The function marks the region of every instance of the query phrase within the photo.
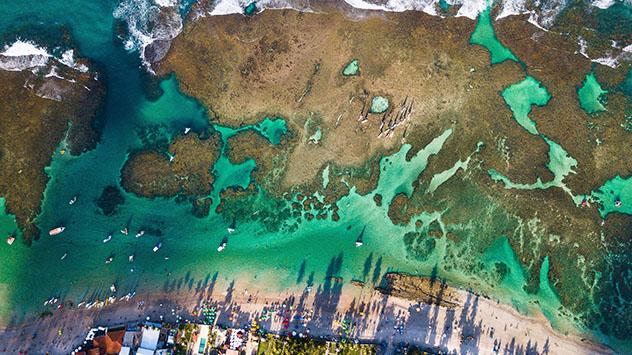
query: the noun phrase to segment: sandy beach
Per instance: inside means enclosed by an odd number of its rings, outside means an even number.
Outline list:
[[[175,321],[178,315],[185,320],[196,321],[195,310],[202,301],[219,309],[217,325],[241,327],[257,317],[260,327],[274,333],[284,334],[293,332],[331,339],[341,339],[341,321],[346,320],[353,325],[345,336],[353,340],[382,344],[383,353],[393,353],[405,345],[414,345],[436,352],[448,353],[513,354],[599,354],[613,353],[609,349],[573,335],[564,335],[554,331],[544,317],[528,317],[507,306],[463,290],[451,289],[458,302],[458,306],[448,307],[420,303],[393,296],[387,296],[371,288],[335,283],[297,292],[271,293],[232,283],[226,289],[221,284],[203,293],[175,293],[138,296],[105,307],[89,309],[65,307],[47,318],[31,322],[18,327],[5,329],[0,335],[0,354],[67,354],[81,344],[89,328],[96,326],[112,326],[143,321],[148,317],[152,321]],[[261,318],[261,314],[273,314],[266,318]],[[57,335],[61,328],[62,336]]]

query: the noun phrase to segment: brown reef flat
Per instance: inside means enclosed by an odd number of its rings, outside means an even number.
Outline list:
[[[132,153],[122,169],[121,174],[121,185],[128,191],[144,197],[172,197],[179,194],[190,197],[201,197],[211,192],[214,177],[210,169],[218,158],[219,152],[219,136],[214,134],[207,138],[202,138],[193,133],[175,138],[168,148],[166,152],[155,150],[143,150]]]
[[[8,212],[15,215],[19,226],[27,242],[38,236],[40,232],[34,222],[40,210],[40,205],[48,178],[44,170],[62,139],[66,136],[68,145],[66,154],[78,155],[95,147],[99,139],[100,131],[97,119],[100,106],[106,90],[93,71],[83,72],[58,64],[57,72],[65,80],[54,76],[46,77],[41,73],[35,74],[29,70],[17,71],[0,70],[0,114],[0,166],[0,196],[5,197]]]
[[[264,116],[277,115],[285,117],[293,138],[278,147],[262,145],[259,138],[241,133],[229,141],[229,155],[235,162],[252,157],[258,164],[254,180],[274,195],[301,193],[291,210],[276,210],[278,220],[292,216],[315,219],[309,194],[319,190],[331,204],[355,185],[360,194],[370,193],[379,179],[379,159],[400,149],[403,143],[411,144],[409,158],[449,128],[454,132],[416,180],[412,196],[399,195],[392,201],[375,200],[390,207],[389,215],[394,223],[415,223],[418,231],[404,236],[410,258],[426,258],[440,237],[447,240],[442,267],[498,281],[508,265],[498,265],[497,271],[484,270],[475,258],[505,235],[526,272],[528,292],[538,293],[540,269],[545,257],[550,255],[549,276],[563,306],[575,312],[589,327],[600,322],[587,304],[616,304],[618,315],[630,314],[628,306],[614,299],[601,303],[599,298],[616,293],[613,284],[596,273],[612,271],[611,255],[625,255],[621,248],[621,231],[601,226],[596,205],[580,209],[561,188],[525,191],[509,189],[491,180],[487,171],[492,168],[517,183],[529,184],[554,178],[548,167],[549,147],[541,137],[527,133],[514,119],[501,94],[503,89],[531,75],[541,82],[553,96],[547,106],[534,107],[530,114],[540,132],[561,145],[579,163],[575,174],[570,174],[564,182],[576,194],[588,193],[616,174],[626,175],[632,168],[628,133],[621,127],[630,102],[616,89],[631,65],[627,61],[615,69],[596,65],[580,54],[576,36],[562,33],[566,20],[562,17],[551,31],[544,31],[515,16],[495,22],[499,40],[516,54],[522,63],[508,61],[492,66],[486,49],[468,43],[476,22],[463,18],[437,18],[420,12],[372,13],[359,20],[325,6],[322,13],[301,13],[290,10],[268,10],[253,17],[233,16],[210,16],[190,22],[162,61],[156,64],[158,74],[176,73],[184,92],[198,99],[213,110],[213,120],[232,127],[255,123]],[[590,116],[580,109],[576,90],[591,69],[609,92],[606,112]],[[470,157],[469,164],[432,192],[427,191],[433,176]],[[367,113],[373,96],[387,97],[393,110],[383,114]],[[442,225],[425,226],[412,218],[422,213],[441,212]],[[360,75],[345,77],[340,72],[352,58],[360,62]],[[629,216],[609,216],[606,221],[629,229]],[[224,212],[236,210],[235,194],[229,194]],[[401,109],[410,106],[412,110],[391,127]],[[321,176],[329,166],[329,185],[324,189]],[[620,323],[614,331],[621,336],[630,330]],[[251,196],[257,189],[251,188],[238,194]],[[602,329],[613,331],[608,324],[602,323]]]

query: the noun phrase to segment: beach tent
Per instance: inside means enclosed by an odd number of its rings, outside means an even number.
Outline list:
[[[142,330],[142,334],[140,348],[150,350],[152,350],[152,354],[157,348],[158,340],[159,342],[160,329],[152,327],[144,327]]]
[[[152,350],[145,349],[143,348],[139,348],[136,353],[138,355],[154,355],[154,351]]]

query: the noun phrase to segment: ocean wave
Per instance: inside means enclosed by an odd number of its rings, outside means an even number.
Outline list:
[[[176,37],[182,31],[183,25],[183,18],[179,11],[180,5],[180,0],[123,0],[113,12],[113,16],[117,19],[124,22],[127,27],[127,35],[124,39],[124,45],[126,50],[131,51],[138,51],[144,63],[150,68],[150,63],[161,59],[168,48],[169,41]]]
[[[48,65],[51,59],[65,66],[85,73],[89,70],[86,65],[76,62],[74,55],[74,50],[70,49],[62,53],[60,57],[55,57],[48,49],[33,42],[20,39],[16,39],[13,43],[4,45],[4,51],[0,53],[0,70],[15,71],[31,70],[35,71]]]
[[[162,59],[169,49],[171,41],[183,30],[184,0],[123,0],[113,13],[114,17],[124,22],[127,26],[127,34],[123,40],[127,51],[137,51],[146,67],[151,71],[151,64]],[[499,6],[496,20],[517,15],[529,15],[528,21],[541,29],[546,30],[552,26],[555,20],[567,5],[567,0],[503,0],[499,1],[487,0],[445,0],[445,4],[455,8],[454,16],[465,17],[475,20],[480,13],[490,6]],[[442,11],[438,0],[340,0],[339,4],[360,10],[396,12],[411,11],[419,11],[435,16],[446,16],[445,11]],[[245,8],[253,2],[252,0],[197,0],[204,3],[197,11],[193,19],[203,16],[218,16],[244,13]],[[292,9],[304,12],[312,12],[312,6],[323,4],[313,0],[258,0],[256,4],[258,13],[267,9]],[[602,10],[615,4],[617,0],[592,0],[590,4]],[[612,62],[605,60],[595,60],[595,62],[606,65],[612,65]]]

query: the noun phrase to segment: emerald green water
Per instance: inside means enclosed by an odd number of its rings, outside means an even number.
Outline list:
[[[413,183],[426,168],[431,157],[440,153],[444,143],[463,134],[448,127],[425,147],[405,159],[412,146],[404,144],[399,151],[380,160],[380,175],[377,188],[365,195],[358,194],[354,188],[337,202],[340,220],[320,219],[307,220],[291,214],[291,201],[273,199],[262,189],[237,204],[235,233],[226,232],[233,220],[214,212],[221,192],[228,188],[249,186],[257,161],[250,159],[238,165],[231,162],[225,154],[229,138],[247,130],[254,130],[274,145],[283,144],[288,127],[282,118],[265,118],[257,124],[241,127],[228,127],[209,124],[204,106],[179,92],[177,79],[174,75],[161,82],[162,95],[153,102],[145,95],[140,63],[136,53],[128,53],[114,33],[115,24],[111,15],[118,2],[84,2],[75,0],[8,4],[0,2],[0,32],[8,33],[36,27],[53,33],[62,25],[75,41],[80,53],[97,63],[108,91],[104,115],[105,125],[100,143],[96,149],[78,156],[56,153],[46,171],[50,177],[36,224],[44,231],[59,225],[66,225],[66,231],[57,237],[44,236],[29,247],[18,241],[11,246],[0,241],[0,316],[3,321],[19,322],[46,309],[41,302],[52,297],[78,302],[102,299],[110,294],[109,286],[116,282],[119,296],[128,292],[175,291],[194,292],[216,275],[226,283],[239,277],[273,291],[305,286],[300,273],[311,274],[316,283],[324,282],[331,262],[341,262],[337,277],[368,280],[368,273],[375,275],[375,283],[385,271],[395,270],[429,276],[436,269],[439,275],[454,284],[491,294],[526,313],[539,308],[555,324],[565,324],[567,318],[559,312],[559,302],[548,280],[548,256],[542,262],[539,291],[533,295],[525,291],[526,278],[524,270],[504,235],[492,235],[493,242],[483,253],[469,252],[450,262],[445,257],[455,245],[444,234],[423,259],[414,256],[403,241],[403,235],[419,230],[413,221],[407,225],[394,225],[388,216],[388,203],[377,206],[373,197],[379,193],[387,203],[400,192],[409,196],[414,192]],[[131,151],[169,140],[183,133],[185,128],[192,128],[196,134],[220,133],[222,138],[221,156],[211,169],[216,177],[210,197],[213,201],[210,215],[200,219],[193,215],[191,205],[176,198],[145,199],[124,192],[125,201],[113,216],[104,216],[94,203],[106,186],[120,184],[120,171]],[[503,92],[503,97],[518,123],[532,134],[538,134],[535,121],[529,117],[532,105],[545,105],[551,97],[535,78],[528,77]],[[489,48],[492,63],[518,59],[496,39],[487,10],[479,19],[471,42]],[[548,167],[555,173],[555,180],[542,185],[559,186],[577,163],[558,144],[542,136],[550,146]],[[432,193],[460,170],[466,170],[468,160],[459,161],[453,167],[431,178]],[[424,227],[436,222],[444,232],[453,226],[442,221],[443,211],[428,210],[415,217]],[[15,230],[15,219],[5,213],[3,198],[0,204],[0,232],[9,233]],[[321,175],[323,190],[301,192],[322,199],[322,192],[333,179],[327,166]],[[386,112],[389,104],[387,98],[375,97],[372,112]],[[465,267],[473,260],[481,261],[481,270],[474,272]],[[223,238],[228,238],[227,248],[219,254],[216,250]],[[354,241],[362,231],[364,246],[357,248]],[[164,247],[155,254],[150,250],[159,240]],[[126,226],[131,229],[128,237],[117,232]],[[148,231],[140,239],[132,236],[141,229]],[[108,244],[101,242],[110,233],[115,234]],[[115,256],[111,264],[103,263],[110,254]],[[79,197],[74,205],[67,204],[73,196]],[[134,264],[127,261],[130,254],[135,254]],[[630,197],[622,196],[625,205]]]
[[[374,96],[371,102],[370,111],[372,113],[383,113],[387,111],[389,107],[389,103],[388,99],[382,96]]]
[[[360,70],[359,61],[360,60],[354,59],[348,63],[343,69],[342,74],[345,76],[354,76],[359,74],[359,68]]]
[[[510,86],[502,91],[501,95],[513,114],[515,121],[529,133],[541,137],[549,147],[547,168],[553,173],[554,177],[552,180],[544,182],[538,177],[536,182],[528,184],[512,182],[509,178],[504,176],[494,169],[489,169],[489,174],[492,180],[503,183],[507,189],[508,188],[527,190],[540,189],[547,189],[553,187],[559,187],[570,193],[570,192],[563,183],[564,178],[575,171],[573,169],[577,166],[578,162],[567,153],[562,146],[538,132],[535,121],[529,117],[533,105],[540,106],[545,106],[551,98],[551,96],[546,88],[542,86],[540,82],[531,76],[527,76],[524,80]]]
[[[496,64],[509,60],[519,62],[518,58],[513,53],[510,49],[504,46],[498,39],[494,30],[490,14],[493,7],[489,6],[486,10],[480,13],[477,22],[475,29],[470,38],[470,44],[479,45],[484,47],[489,51],[491,63]]]
[[[603,89],[592,72],[586,76],[582,86],[577,91],[579,103],[581,107],[586,113],[591,114],[597,113],[606,110],[602,102],[603,96],[607,91]]]
[[[531,76],[527,76],[523,81],[512,85],[502,91],[502,97],[510,108],[513,114],[513,118],[526,130],[532,134],[537,135],[538,131],[536,127],[536,123],[529,116],[533,105],[542,106],[546,105],[552,97],[549,93],[541,84],[541,83]]]

